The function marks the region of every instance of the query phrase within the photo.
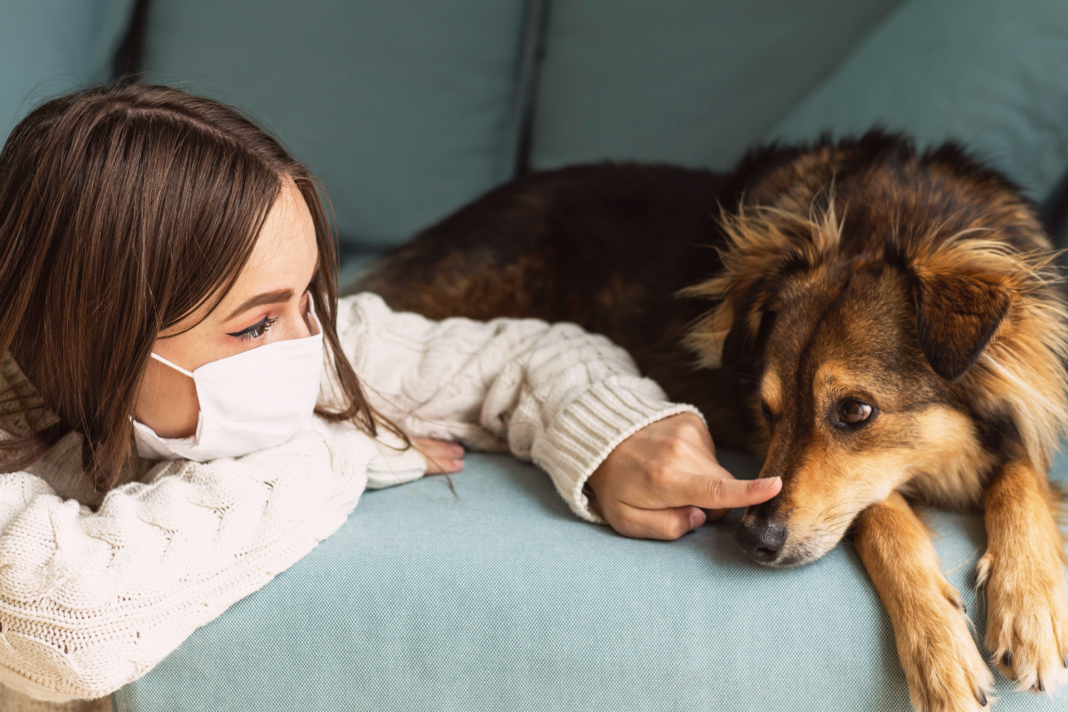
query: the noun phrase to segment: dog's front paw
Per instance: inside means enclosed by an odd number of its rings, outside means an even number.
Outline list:
[[[978,585],[985,589],[988,609],[988,625],[985,643],[1002,673],[1018,682],[1020,688],[1051,692],[1068,681],[1068,613],[1061,560],[1056,550],[1046,551],[1028,551],[1025,556],[998,557],[988,551],[980,560],[978,566]]]
[[[989,709],[994,683],[993,676],[973,640],[959,594],[948,582],[940,581],[931,595],[915,600],[913,608],[906,614],[908,623],[897,635],[898,650],[908,683],[911,702],[917,712],[959,712]]]

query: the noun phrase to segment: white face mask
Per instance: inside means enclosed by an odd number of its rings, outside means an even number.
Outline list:
[[[323,369],[323,347],[321,326],[310,307],[308,317],[314,332],[312,336],[273,343],[206,364],[190,373],[154,353],[153,358],[194,379],[200,406],[196,434],[192,437],[177,439],[162,438],[146,425],[134,420],[135,438],[140,456],[152,459],[185,459],[204,461],[225,457],[237,457],[282,444],[310,422],[317,401]]]

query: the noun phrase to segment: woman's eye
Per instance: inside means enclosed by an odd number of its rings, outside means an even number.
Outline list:
[[[867,403],[853,399],[847,399],[840,402],[837,409],[837,418],[840,423],[844,425],[851,426],[858,425],[869,420],[873,412],[873,406]]]
[[[773,420],[773,414],[770,407],[765,400],[761,400],[761,411],[765,419],[770,422]]]
[[[266,317],[256,324],[242,331],[227,335],[239,338],[243,341],[250,341],[262,337],[278,319]]]

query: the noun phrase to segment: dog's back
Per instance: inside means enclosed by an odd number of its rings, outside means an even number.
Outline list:
[[[642,371],[659,382],[671,398],[696,404],[706,415],[714,438],[725,446],[751,447],[758,420],[752,409],[736,407],[750,397],[760,376],[759,358],[734,356],[730,368],[696,369],[710,363],[700,331],[692,328],[709,311],[707,299],[679,297],[680,290],[690,289],[688,297],[702,297],[700,287],[723,270],[722,254],[730,249],[724,223],[746,206],[775,210],[804,220],[831,207],[833,191],[843,195],[848,228],[842,235],[845,252],[877,251],[885,229],[914,198],[928,202],[901,229],[914,231],[926,221],[947,224],[981,210],[1023,211],[1023,226],[997,235],[1021,251],[1047,251],[1049,246],[1012,184],[974,162],[952,144],[919,159],[907,138],[875,131],[859,139],[834,143],[825,139],[811,146],[772,146],[751,151],[732,172],[723,174],[671,166],[604,163],[529,174],[495,189],[390,252],[349,291],[372,291],[382,295],[393,308],[418,312],[432,318],[462,316],[484,320],[499,317],[533,317],[551,321],[570,321],[613,339],[632,354]],[[733,349],[730,339],[711,348],[717,354]],[[770,254],[765,257],[772,271],[784,257]],[[913,174],[901,177],[906,165]]]
[[[728,175],[669,166],[605,163],[530,174],[501,186],[417,235],[413,240],[391,251],[350,290],[378,292],[393,309],[414,311],[435,319],[457,316],[486,320],[498,317],[528,317],[577,323],[590,331],[604,334],[628,350],[644,373],[658,381],[672,397],[699,405],[712,420],[719,442],[745,446],[746,419],[734,414],[717,419],[717,403],[736,402],[741,395],[736,378],[706,373],[697,376],[691,367],[695,357],[681,342],[687,327],[708,308],[704,301],[677,299],[676,292],[705,279],[720,269],[717,221],[721,203],[737,199]]]

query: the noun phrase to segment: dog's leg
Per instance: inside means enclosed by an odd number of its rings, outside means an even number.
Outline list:
[[[985,588],[988,608],[988,625],[985,643],[1002,672],[1019,683],[1020,687],[1051,691],[1068,680],[1068,611],[1064,581],[1064,550],[1054,514],[1055,500],[1047,479],[1026,461],[1016,461],[1001,468],[984,491],[985,518],[989,548],[978,564],[978,584]]]
[[[898,652],[908,682],[911,701],[916,711],[931,712],[977,710],[985,708],[995,680],[972,638],[962,602],[956,589],[948,583],[943,575],[927,530],[900,494],[894,493],[888,499],[865,510],[856,521],[855,544],[893,624]]]

